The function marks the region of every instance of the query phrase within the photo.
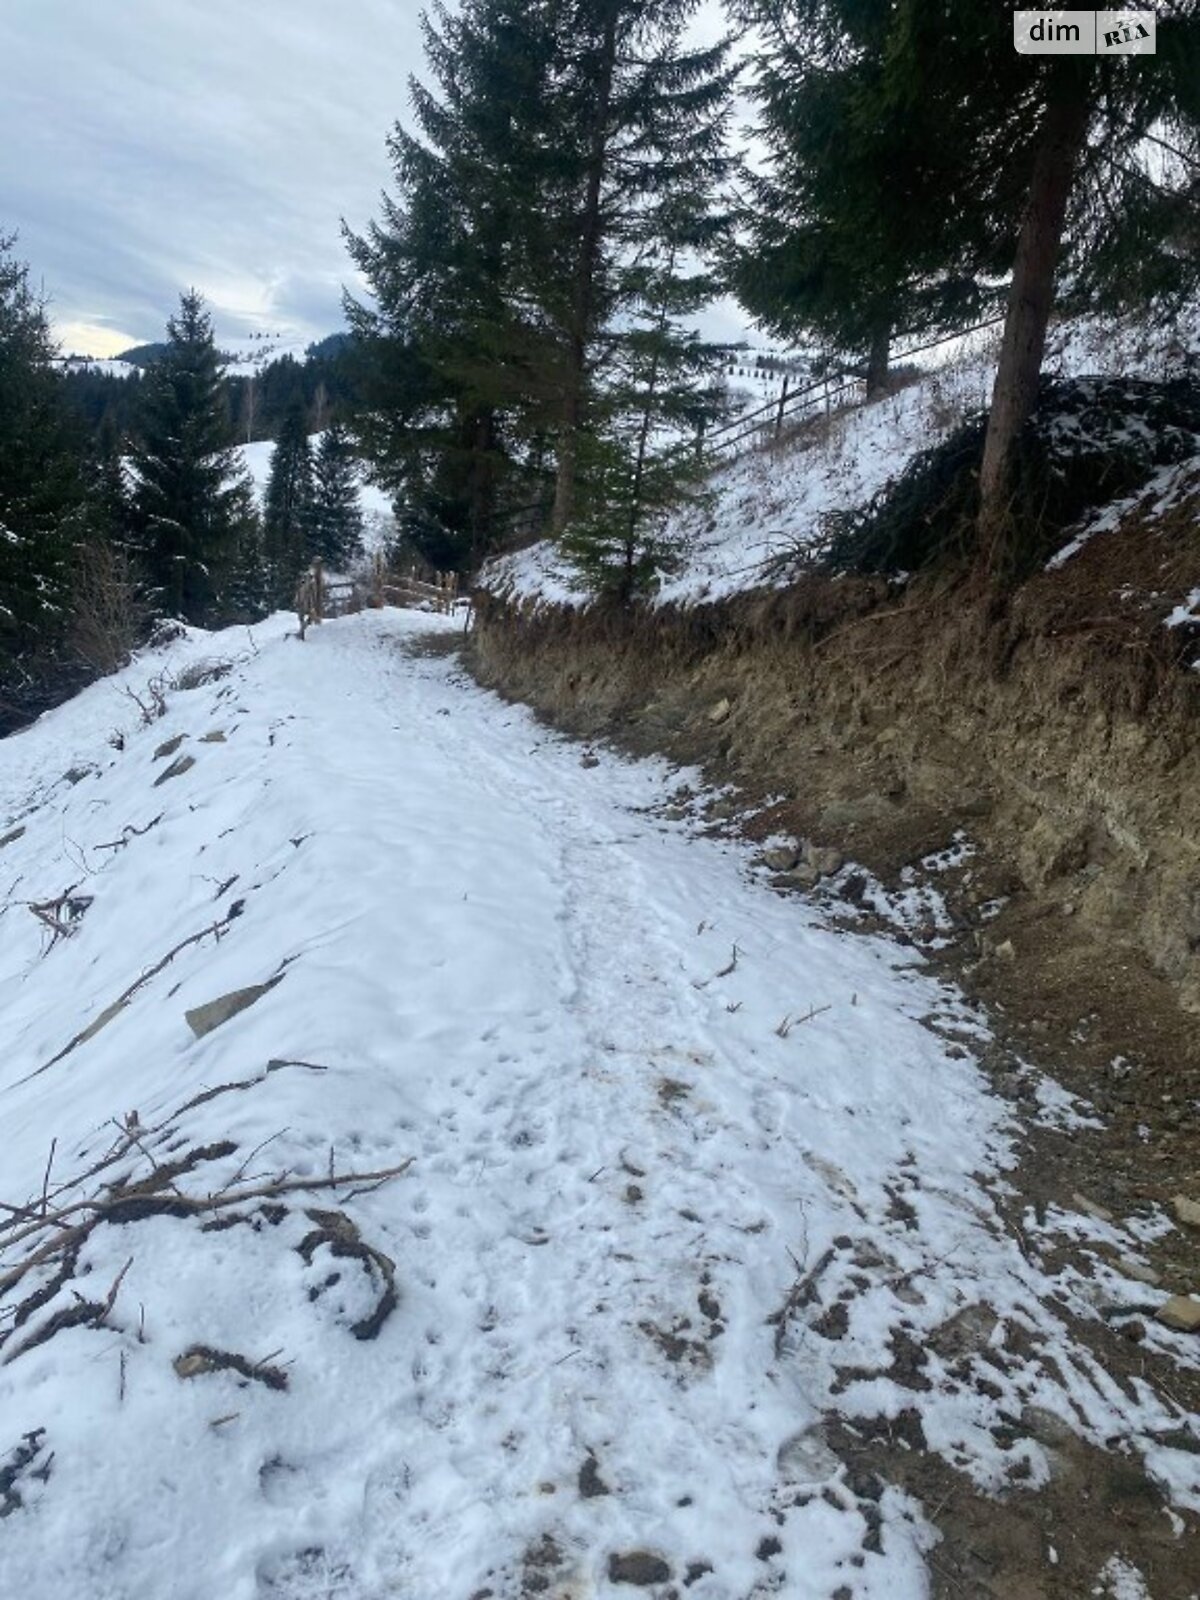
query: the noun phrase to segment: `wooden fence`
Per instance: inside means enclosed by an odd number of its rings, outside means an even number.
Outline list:
[[[856,408],[865,404],[866,388],[865,377],[861,371],[843,369],[815,382],[793,389],[787,374],[779,396],[701,437],[694,447],[697,451],[733,459],[748,450],[768,445],[781,436],[786,425],[810,420],[837,409]],[[953,341],[1001,324],[1005,318],[1000,316],[987,319],[967,328],[909,348],[895,351],[894,361],[901,363]],[[675,448],[682,452],[693,447],[685,444]]]
[[[308,625],[369,607],[378,608],[389,605],[448,614],[453,612],[460,599],[458,573],[419,572],[414,564],[398,572],[392,572],[378,555],[364,579],[331,579],[326,573],[321,559],[317,558],[302,576],[297,587],[294,605],[300,624],[300,637],[304,639]]]

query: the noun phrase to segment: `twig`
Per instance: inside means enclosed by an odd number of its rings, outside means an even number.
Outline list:
[[[375,1172],[343,1174],[333,1179],[283,1176],[240,1190],[230,1188],[200,1197],[176,1193],[169,1202],[163,1202],[159,1191],[147,1192],[136,1188],[110,1193],[107,1199],[78,1201],[20,1229],[5,1241],[6,1246],[14,1244],[68,1218],[91,1212],[90,1218],[75,1225],[72,1231],[82,1239],[111,1212],[134,1205],[139,1201],[169,1204],[176,1215],[181,1207],[189,1213],[198,1215],[261,1198],[274,1198],[285,1193],[326,1190],[351,1184],[379,1184],[401,1175],[412,1166],[415,1158],[411,1157],[396,1166]],[[4,1293],[33,1267],[40,1264],[62,1246],[62,1240],[54,1239],[0,1277],[0,1294]]]
[[[209,926],[183,939],[160,960],[147,970],[106,1010],[110,1018],[125,1007],[133,996],[164,969],[184,949],[210,936],[219,937],[232,925],[233,917],[228,915]],[[42,1065],[15,1083],[12,1087],[19,1087],[35,1078],[66,1057],[98,1031],[97,1018],[73,1037],[66,1046]]]
[[[132,838],[144,836],[163,819],[161,813],[140,829],[130,825],[126,825],[122,831],[122,837],[114,841],[99,843],[90,848],[97,850],[114,850],[125,848]]]
[[[714,975],[715,978],[723,978],[733,973],[737,967],[740,953],[738,947],[735,942],[732,947],[731,959],[728,964]]]
[[[786,1039],[794,1028],[808,1023],[818,1016],[832,1009],[832,1004],[828,1003],[819,1007],[811,1007],[807,1013],[801,1016],[786,1015],[774,1031],[780,1038]]]
[[[44,1175],[41,1198],[41,1213],[44,1218],[47,1214],[48,1208],[48,1193],[51,1171],[56,1149],[57,1137],[53,1136]]]

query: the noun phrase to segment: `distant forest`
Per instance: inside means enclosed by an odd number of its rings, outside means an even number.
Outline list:
[[[359,399],[358,354],[352,334],[336,332],[308,346],[303,362],[288,354],[266,364],[255,374],[226,371],[225,384],[231,432],[240,443],[276,439],[284,419],[298,403],[307,416],[309,432],[317,432],[352,415]],[[130,376],[116,376],[99,367],[68,368],[64,374],[64,392],[91,442],[110,435],[126,439],[137,432],[141,414],[143,373],[168,349],[164,341],[134,346],[116,358],[131,364]]]

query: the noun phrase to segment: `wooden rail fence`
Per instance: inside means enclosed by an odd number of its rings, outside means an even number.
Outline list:
[[[381,557],[376,557],[365,579],[331,579],[325,571],[322,560],[318,557],[301,577],[296,591],[294,605],[299,620],[301,640],[305,637],[308,626],[329,618],[357,611],[366,606],[377,608],[389,605],[448,614],[453,612],[460,599],[458,573],[430,573],[423,577],[414,564],[398,572],[391,571]]]

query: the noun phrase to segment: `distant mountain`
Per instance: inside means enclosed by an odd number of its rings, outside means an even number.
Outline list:
[[[306,356],[311,359],[321,359],[335,357],[347,349],[353,341],[353,335],[345,330],[327,336],[308,345],[305,352]]]
[[[120,353],[115,359],[144,369],[164,353],[167,345],[163,342],[144,344],[132,347]]]

